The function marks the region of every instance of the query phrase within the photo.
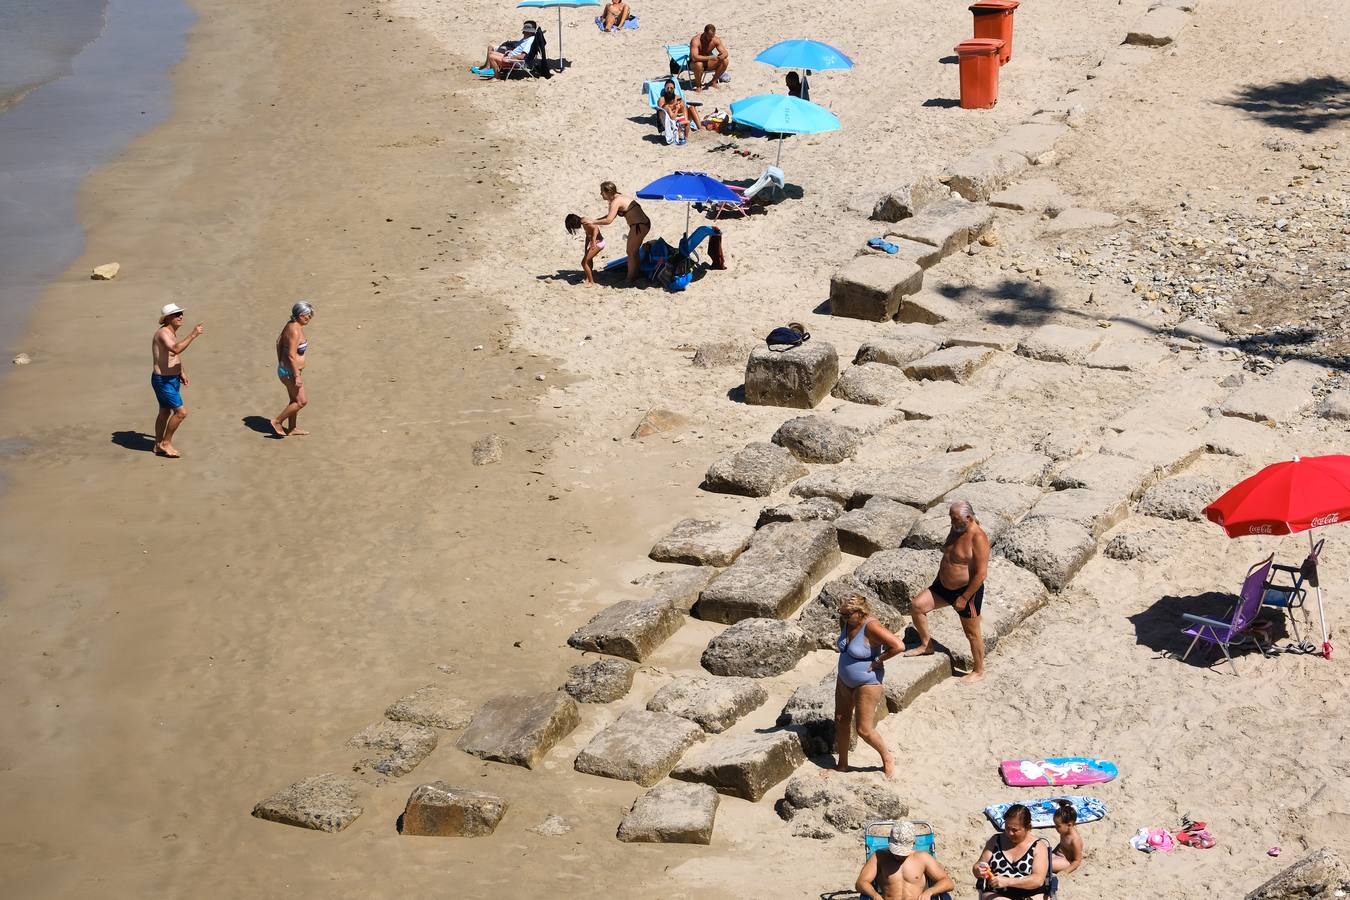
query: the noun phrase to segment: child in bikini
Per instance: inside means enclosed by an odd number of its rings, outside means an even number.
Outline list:
[[[1067,875],[1077,870],[1082,863],[1084,850],[1082,838],[1076,828],[1077,814],[1072,804],[1061,801],[1053,816],[1054,827],[1060,838],[1060,842],[1054,849],[1051,856],[1052,872],[1057,875]]]
[[[565,227],[569,235],[574,235],[578,229],[584,230],[586,240],[584,253],[581,265],[587,284],[595,284],[593,268],[593,261],[600,251],[604,249],[605,244],[598,225],[583,220],[577,214],[573,213],[565,216]]]

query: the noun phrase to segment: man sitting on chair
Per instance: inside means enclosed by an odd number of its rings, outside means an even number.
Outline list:
[[[715,88],[727,69],[729,61],[729,53],[724,43],[716,34],[715,25],[707,24],[701,33],[694,36],[690,43],[689,67],[692,74],[696,92],[701,92],[703,87],[703,73],[710,70],[714,75],[709,85]]]
[[[950,892],[956,887],[949,875],[931,854],[916,849],[917,830],[913,822],[901,821],[893,825],[887,849],[877,850],[864,864],[855,885],[861,900],[935,900],[939,898],[950,900]]]
[[[488,45],[486,59],[482,66],[470,67],[473,74],[491,78],[507,66],[508,62],[517,62],[523,60],[531,50],[539,26],[532,20],[526,20],[522,27],[522,38],[518,40],[508,41],[496,46]]]

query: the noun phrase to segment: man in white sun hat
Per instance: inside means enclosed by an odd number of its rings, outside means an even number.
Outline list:
[[[876,900],[951,900],[949,892],[956,888],[953,880],[931,854],[916,848],[919,830],[915,822],[902,820],[895,823],[892,828],[887,848],[879,850],[869,857],[862,868],[855,886],[861,897]]]
[[[172,445],[172,438],[188,412],[181,398],[181,388],[189,385],[189,380],[182,366],[180,356],[203,331],[203,325],[198,323],[185,338],[179,341],[177,333],[184,321],[185,313],[182,307],[173,302],[162,307],[158,326],[152,341],[152,368],[151,383],[160,409],[156,420],[154,451],[156,455],[179,459],[181,453]]]

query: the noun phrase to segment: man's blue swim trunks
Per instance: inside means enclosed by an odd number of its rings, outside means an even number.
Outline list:
[[[168,409],[176,409],[184,406],[180,394],[181,382],[181,375],[175,375],[169,376],[151,373],[151,382],[155,395],[161,408]]]

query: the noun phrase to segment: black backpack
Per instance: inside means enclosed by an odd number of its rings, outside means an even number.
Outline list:
[[[766,338],[766,343],[773,352],[784,352],[802,344],[810,339],[810,335],[801,324],[793,322],[784,327],[778,327],[772,330]]]

